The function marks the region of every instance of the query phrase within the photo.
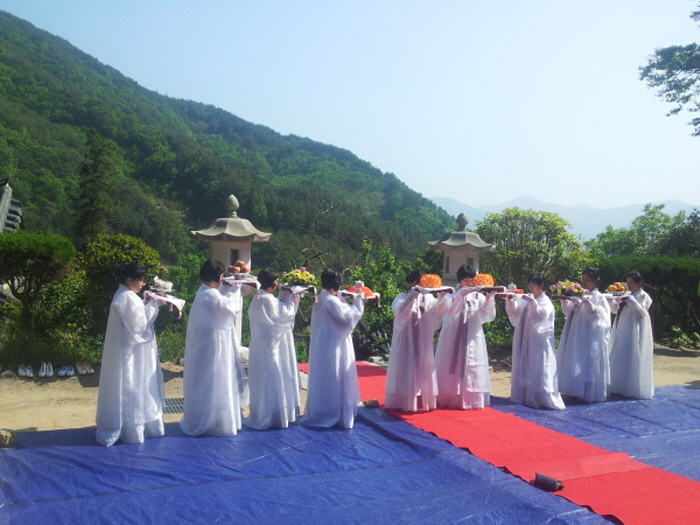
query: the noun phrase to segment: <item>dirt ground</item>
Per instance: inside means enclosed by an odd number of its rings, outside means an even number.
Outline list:
[[[99,378],[99,368],[95,367],[96,371],[94,375],[29,379],[18,377],[14,370],[3,370],[0,374],[0,428],[7,428],[19,431],[30,431],[89,427],[94,426]],[[656,386],[676,384],[700,388],[700,351],[677,350],[656,345],[654,360],[654,381]],[[510,370],[505,360],[509,352],[491,351],[492,396],[508,397],[510,388]],[[182,377],[182,367],[170,362],[162,364],[167,398],[183,398]],[[179,421],[182,414],[165,414],[164,419],[166,423]],[[302,391],[302,404],[306,393]]]

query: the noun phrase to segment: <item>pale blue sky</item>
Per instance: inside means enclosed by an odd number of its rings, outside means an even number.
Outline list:
[[[0,0],[0,8],[68,41],[148,88],[169,96],[213,104],[251,122],[262,124],[284,134],[294,134],[347,149],[383,171],[392,173],[426,197],[447,196],[474,206],[498,204],[526,194],[550,203],[585,203],[602,208],[675,199],[700,207],[700,138],[690,137],[689,114],[665,117],[670,108],[640,81],[638,69],[655,48],[700,41],[700,27],[688,18],[698,0],[393,0],[255,0]]]

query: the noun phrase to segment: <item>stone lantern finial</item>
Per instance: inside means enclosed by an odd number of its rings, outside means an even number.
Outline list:
[[[469,222],[467,216],[463,212],[458,215],[456,221],[458,225],[458,230],[456,231],[465,231],[467,223]]]
[[[225,207],[229,213],[228,217],[237,217],[237,210],[239,207],[239,202],[235,196],[232,194],[225,200]]]

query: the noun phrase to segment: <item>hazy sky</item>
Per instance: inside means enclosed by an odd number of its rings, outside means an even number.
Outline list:
[[[639,80],[639,69],[656,48],[700,42],[700,27],[688,17],[698,7],[698,0],[394,0],[243,1],[229,0],[0,0],[0,8],[68,41],[146,87],[169,96],[213,104],[251,122],[347,149],[385,172],[391,172],[426,197],[450,197],[474,206],[501,203],[525,194],[552,203],[585,203],[602,208],[675,199],[700,206],[700,138],[691,138],[690,114],[665,117],[670,108]]]

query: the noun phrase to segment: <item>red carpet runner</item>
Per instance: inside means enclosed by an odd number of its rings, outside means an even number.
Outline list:
[[[432,433],[498,467],[503,468],[527,481],[533,480],[536,471],[564,482],[564,489],[556,493],[579,505],[584,506],[603,516],[613,516],[625,524],[683,524],[700,523],[700,483],[647,465],[632,459],[627,454],[611,452],[511,415],[488,408],[482,410],[440,410],[415,414],[392,410],[387,411],[419,428]],[[379,367],[357,362],[362,399],[377,399],[383,404],[386,371]],[[300,369],[307,371],[306,365],[300,365]]]

